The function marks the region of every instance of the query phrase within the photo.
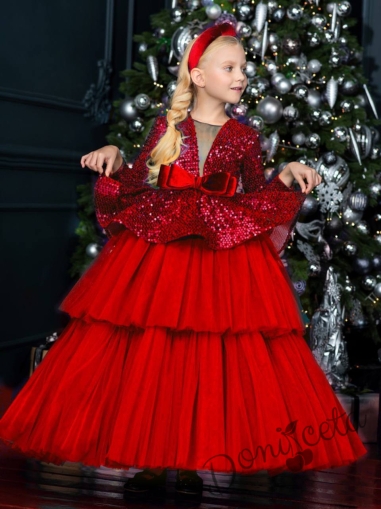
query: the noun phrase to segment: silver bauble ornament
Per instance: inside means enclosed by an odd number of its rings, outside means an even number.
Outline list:
[[[238,22],[236,26],[236,31],[239,37],[242,37],[247,38],[251,36],[252,32],[252,31],[251,27],[243,22]]]
[[[320,136],[316,133],[312,133],[306,136],[305,144],[308,148],[315,149],[319,147],[320,145]]]
[[[340,66],[342,62],[341,63],[341,59],[339,55],[334,55],[336,54],[332,55],[331,55],[328,62],[330,66],[335,68]]]
[[[370,231],[369,225],[368,225],[366,221],[360,220],[356,225],[356,229],[360,232],[365,235],[369,235]]]
[[[352,257],[356,255],[358,249],[355,243],[351,241],[345,241],[343,245],[343,251],[346,256]]]
[[[335,38],[334,33],[328,30],[325,30],[323,33],[324,40],[326,43],[330,43],[334,42]]]
[[[276,22],[281,22],[283,19],[286,13],[285,9],[282,7],[278,7],[272,14],[272,20]]]
[[[297,4],[293,4],[287,8],[287,17],[292,20],[295,21],[296,21],[300,20],[303,16],[303,7]]]
[[[308,42],[311,48],[312,47],[316,47],[320,45],[321,43],[321,37],[319,33],[315,32],[310,33],[310,32],[306,35],[308,35]]]
[[[346,17],[350,15],[352,8],[352,7],[349,1],[345,0],[341,1],[337,4],[337,14],[342,17]]]
[[[249,52],[253,53],[254,54],[259,54],[261,53],[262,45],[262,37],[257,35],[250,38],[247,43]]]
[[[320,61],[316,59],[313,59],[308,62],[307,67],[308,71],[315,74],[318,73],[321,69],[322,65]]]
[[[251,97],[259,97],[261,96],[261,92],[260,89],[257,84],[253,83],[248,85],[245,90],[245,93]]]
[[[354,271],[361,275],[365,275],[369,273],[371,270],[371,262],[369,258],[363,257],[355,257],[353,261],[353,267]]]
[[[340,103],[340,107],[341,107],[343,113],[348,113],[354,110],[354,105],[353,101],[349,99],[345,99]]]
[[[180,7],[176,7],[171,10],[171,17],[173,21],[173,22],[177,23],[181,22],[185,15],[185,10]]]
[[[375,287],[377,283],[377,280],[375,276],[369,275],[367,275],[363,277],[361,284],[364,289],[368,291],[372,291]]]
[[[344,210],[343,215],[343,221],[347,224],[351,224],[353,225],[358,223],[362,218],[363,213],[358,211],[354,211],[350,208],[348,207]]]
[[[314,277],[315,277],[319,276],[321,271],[321,266],[317,263],[313,262],[311,263],[310,263],[308,268],[309,270],[309,276]]]
[[[276,87],[275,87],[280,94],[284,94],[288,93],[291,90],[292,86],[290,80],[284,77],[284,78],[277,82]]]
[[[216,4],[212,3],[214,4],[209,5],[205,8],[205,12],[208,18],[214,20],[218,19],[220,16],[222,12],[220,5]],[[243,18],[238,18],[241,19]]]
[[[381,255],[374,255],[371,261],[372,266],[372,270],[377,271],[381,271]]]
[[[381,247],[381,234],[377,233],[373,236],[373,239],[380,244]]]
[[[96,258],[99,254],[101,251],[101,246],[95,243],[91,243],[87,245],[86,250],[86,254],[92,258]]]
[[[283,116],[287,122],[294,121],[299,117],[299,113],[298,109],[293,106],[293,104],[284,108],[283,112]]]
[[[270,88],[270,83],[268,79],[261,77],[257,77],[256,79],[255,77],[253,84],[256,84],[261,92],[262,93],[263,93]]]
[[[310,119],[314,122],[318,121],[320,117],[321,113],[321,110],[317,109],[313,109],[309,114]]]
[[[177,82],[176,81],[172,81],[168,83],[167,87],[167,91],[169,98],[170,96],[171,98],[175,91],[177,86]]]
[[[246,65],[246,69],[245,73],[248,78],[252,78],[255,76],[256,72],[256,65],[255,63],[251,61],[247,61]]]
[[[134,132],[141,133],[144,129],[144,121],[142,118],[138,117],[136,119],[129,123],[129,125],[130,129]]]
[[[278,67],[275,61],[271,60],[267,60],[265,64],[265,66],[268,72],[272,75],[276,73],[277,73]]]
[[[127,121],[131,121],[137,118],[138,116],[138,111],[135,105],[134,99],[132,98],[127,98],[120,103],[119,111],[120,115],[123,119]]]
[[[301,133],[297,133],[292,136],[292,143],[297,146],[301,146],[304,145],[306,137],[304,133],[300,132]]]
[[[311,19],[311,24],[317,28],[321,29],[325,27],[327,24],[327,18],[322,14],[315,14]]]
[[[380,133],[377,129],[376,127],[372,126],[370,128],[371,131],[373,144],[377,144],[380,139]]]
[[[296,85],[293,92],[295,96],[299,99],[303,100],[307,100],[309,91],[306,85]]]
[[[340,189],[344,188],[348,181],[350,176],[350,172],[348,164],[346,163],[344,159],[337,155],[336,156],[336,161],[334,164],[330,165],[325,162],[325,157],[320,157],[317,163],[316,168],[317,172],[322,176],[326,183],[330,183],[331,182],[337,185]]]
[[[328,111],[322,111],[320,116],[319,119],[319,124],[324,127],[330,125],[332,122],[332,114]]]
[[[318,210],[319,206],[319,203],[317,199],[310,194],[308,194],[305,199],[300,210],[300,215],[299,213],[298,221],[299,221],[311,218]]]
[[[359,90],[360,86],[357,80],[353,79],[345,79],[343,83],[340,88],[342,94],[345,95],[352,96],[356,95]]]
[[[248,110],[248,104],[241,102],[233,105],[232,105],[231,109],[231,113],[233,117],[240,117],[245,116]]]
[[[187,0],[186,2],[186,6],[189,11],[194,11],[200,8],[201,7],[201,3],[200,0]]]
[[[263,99],[259,102],[257,106],[257,110],[258,114],[262,117],[265,123],[270,124],[276,123],[282,117],[283,109],[282,103],[277,99],[273,97],[269,96]]]
[[[345,142],[347,140],[348,136],[348,131],[346,127],[342,126],[338,126],[334,128],[334,138],[341,142]]]
[[[309,88],[311,89],[308,90],[308,94],[307,103],[313,108],[319,108],[321,104],[321,95],[318,90]]]
[[[242,2],[238,2],[236,6],[236,11],[235,13],[238,20],[242,21],[246,21],[252,19],[253,15],[253,8],[251,5],[243,4]]]
[[[267,4],[268,10],[268,12],[271,16],[273,13],[278,7],[279,2],[276,0],[268,0]]]
[[[353,130],[353,134],[348,142],[348,147],[354,156],[361,160],[367,158],[371,154],[372,146],[372,134],[369,127],[365,125],[358,123]],[[356,143],[356,148],[354,145],[354,140]],[[351,130],[349,130],[349,134],[351,134]]]
[[[372,160],[376,160],[380,158],[381,158],[381,147],[377,146],[372,146],[372,148],[371,152],[370,157]]]
[[[381,298],[381,283],[377,283],[373,290],[373,291],[377,298]]]
[[[138,110],[143,111],[149,108],[151,103],[151,100],[148,95],[144,93],[140,93],[135,97],[134,101],[135,105]]]
[[[375,182],[373,182],[369,187],[369,189],[371,197],[375,198],[379,198],[381,195],[381,183]]]
[[[300,54],[301,46],[301,40],[295,36],[289,35],[282,40],[282,46],[283,52],[287,55],[298,55]]]
[[[146,50],[147,52],[148,46],[146,42],[141,42],[138,47],[138,52],[140,53],[144,53]]]
[[[334,151],[330,151],[323,154],[323,160],[325,164],[329,166],[334,165],[337,161],[337,156]]]
[[[263,119],[259,116],[255,115],[248,118],[248,124],[252,127],[258,131],[262,131],[262,130],[264,127],[264,123]]]
[[[276,72],[277,73],[272,74],[271,79],[271,84],[275,87],[281,80],[285,79],[285,78],[284,74]]]

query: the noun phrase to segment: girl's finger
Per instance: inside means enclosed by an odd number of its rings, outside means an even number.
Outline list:
[[[294,176],[299,184],[302,192],[305,192],[306,190],[306,185],[303,179],[300,175],[294,175]]]
[[[115,159],[110,158],[108,161],[107,166],[105,171],[105,175],[109,177],[112,171],[113,166]]]

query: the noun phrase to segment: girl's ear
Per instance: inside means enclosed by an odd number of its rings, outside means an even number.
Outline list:
[[[203,88],[205,85],[204,75],[202,70],[198,68],[193,68],[190,72],[191,78],[194,84],[198,86]]]

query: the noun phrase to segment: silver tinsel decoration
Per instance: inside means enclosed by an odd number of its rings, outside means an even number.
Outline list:
[[[331,78],[327,84],[326,91],[326,95],[328,103],[332,110],[336,102],[338,93],[338,84],[336,80],[332,77]]]
[[[314,314],[311,321],[310,342],[311,350],[317,362],[325,374],[329,382],[333,389],[344,388],[347,386],[349,379],[348,373],[349,365],[349,360],[346,342],[343,337],[343,330],[345,310],[341,305],[340,298],[341,292],[334,269],[330,266],[327,271],[323,299],[321,304]]]

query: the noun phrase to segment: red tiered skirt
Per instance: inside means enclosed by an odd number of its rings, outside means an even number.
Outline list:
[[[298,471],[330,468],[351,463],[367,452],[303,337],[304,328],[291,283],[269,239],[263,236],[227,250],[212,251],[202,238],[187,237],[164,244],[152,244],[125,229],[107,242],[101,253],[63,301],[60,309],[70,314],[71,320],[0,421],[0,438],[29,456],[57,464],[73,460],[87,465],[120,468],[168,467],[248,474],[265,469],[272,475],[285,470]]]

